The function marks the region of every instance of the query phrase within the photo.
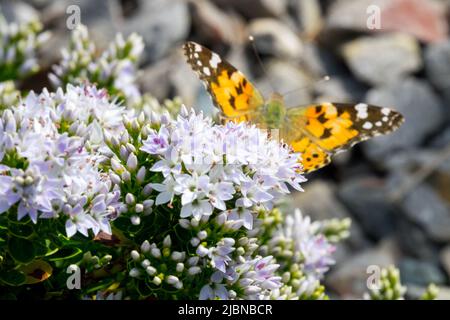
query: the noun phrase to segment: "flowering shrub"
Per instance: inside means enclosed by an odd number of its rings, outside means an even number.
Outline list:
[[[301,175],[297,154],[249,123],[218,125],[209,118],[180,106],[179,100],[160,105],[150,95],[141,93],[136,83],[138,61],[143,45],[140,36],[132,35],[126,40],[119,35],[109,49],[98,56],[85,28],[81,27],[74,32],[68,49],[63,50],[63,60],[53,67],[50,79],[57,88],[53,93],[47,90],[22,96],[14,87],[17,74],[12,71],[0,86],[0,103],[3,108],[0,125],[0,297],[46,299],[56,298],[101,299],[327,299],[321,280],[334,262],[332,255],[338,242],[348,237],[349,219],[313,222],[299,211],[289,212],[282,207],[284,197],[293,190],[301,190],[306,179]],[[31,44],[26,54],[12,59],[10,54],[0,56],[0,69],[14,61],[14,70],[28,70],[37,45]],[[380,291],[367,294],[374,299],[402,297],[404,291],[388,273]],[[435,296],[435,288],[430,288],[424,297],[430,299]],[[18,42],[11,47],[21,48]]]

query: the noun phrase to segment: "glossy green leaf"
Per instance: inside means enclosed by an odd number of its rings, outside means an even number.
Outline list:
[[[32,227],[28,224],[22,224],[14,223],[10,223],[9,226],[8,230],[14,235],[18,237],[24,238],[28,238],[32,235],[34,231]]]
[[[49,256],[48,260],[53,261],[57,261],[75,258],[76,257],[82,254],[82,250],[78,248],[72,247],[68,247],[58,250],[56,253]]]
[[[7,270],[9,271],[4,271],[0,273],[0,282],[2,282],[8,285],[14,286],[18,286],[26,282],[26,276],[21,272],[17,270]]]
[[[35,255],[35,251],[33,243],[27,239],[16,237],[11,237],[8,242],[8,249],[11,256],[17,261],[21,263],[28,263],[34,259]]]

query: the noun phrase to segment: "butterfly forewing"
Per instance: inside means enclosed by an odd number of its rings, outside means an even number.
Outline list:
[[[196,71],[212,98],[213,102],[221,111],[221,116],[226,120],[239,121],[252,121],[256,120],[257,109],[265,103],[262,96],[259,92],[247,79],[243,74],[229,63],[221,59],[219,55],[200,45],[194,42],[188,42],[183,45],[184,52],[188,62],[193,70]]]
[[[375,136],[389,133],[398,128],[404,121],[402,115],[392,109],[362,104],[323,103],[304,107],[292,108],[288,110],[288,118],[286,126],[282,132],[282,138],[292,146],[295,151],[302,154],[302,163],[305,173],[319,169],[330,162],[330,157],[338,152],[349,149],[355,144]]]

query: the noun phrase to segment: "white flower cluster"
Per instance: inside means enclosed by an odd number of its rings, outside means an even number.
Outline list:
[[[18,77],[34,72],[39,68],[36,57],[36,49],[42,46],[47,40],[50,34],[47,32],[41,32],[42,26],[39,21],[31,21],[18,24],[13,22],[9,24],[0,11],[0,81],[9,80],[14,80]]]
[[[273,291],[278,289],[282,286],[281,277],[275,274],[280,265],[276,263],[272,256],[263,257],[258,255],[255,258],[240,256],[235,260],[231,260],[225,272],[220,271],[216,271],[211,275],[209,284],[204,285],[201,289],[199,296],[199,300],[207,300],[220,299],[224,300],[233,299],[262,300],[269,299]]]
[[[320,286],[320,281],[324,275],[335,262],[332,256],[335,250],[335,246],[331,244],[327,238],[320,232],[321,222],[311,222],[310,217],[301,215],[300,210],[296,209],[293,215],[287,215],[283,224],[278,227],[265,247],[264,251],[274,255],[278,261],[282,262],[287,271],[283,275],[283,282],[289,285],[288,292],[275,292],[274,298],[279,298],[282,296],[292,298],[292,293],[296,297],[309,296],[313,295],[315,290]]]
[[[69,47],[70,48],[62,50],[62,59],[59,64],[53,66],[53,72],[48,76],[56,88],[69,83],[78,84],[88,81],[96,84],[100,87],[108,88],[112,94],[119,94],[126,98],[128,103],[132,104],[140,100],[141,96],[136,83],[137,75],[137,63],[144,49],[144,44],[142,38],[136,34],[132,34],[125,40],[121,34],[117,35],[115,40],[98,58],[94,43],[89,38],[88,31],[85,26],[80,25],[73,31]]]
[[[199,262],[200,260],[198,256],[189,257],[185,251],[179,251],[173,250],[171,237],[169,235],[165,237],[160,249],[155,243],[150,244],[147,240],[143,242],[138,250],[131,251],[131,256],[134,266],[129,273],[132,278],[142,278],[147,277],[152,288],[152,290],[157,291],[166,286],[170,287],[173,291],[175,289],[179,290],[183,289],[185,285],[185,280],[189,285],[193,285],[189,282],[195,281],[195,276],[203,271]]]
[[[234,221],[236,230],[242,226],[251,231],[253,223],[258,208],[271,209],[278,198],[289,192],[288,185],[298,190],[302,190],[300,184],[306,180],[299,172],[298,154],[293,153],[277,141],[269,139],[266,133],[253,126],[242,123],[236,124],[231,122],[223,126],[212,124],[211,120],[193,112],[188,115],[186,110],[173,122],[163,123],[158,131],[152,130],[140,150],[160,157],[150,170],[154,172],[161,172],[164,178],[164,182],[152,184],[153,189],[159,193],[156,199],[156,205],[172,202],[175,195],[181,198],[180,218],[187,218],[208,220],[214,210],[227,221]]]
[[[88,237],[88,230],[92,230],[95,235],[101,231],[111,233],[109,220],[118,214],[122,206],[119,200],[120,192],[112,189],[112,184],[108,175],[99,171],[99,156],[90,152],[89,139],[96,135],[96,124],[107,130],[114,130],[120,127],[123,108],[108,102],[105,92],[89,86],[81,87],[68,86],[66,94],[60,89],[55,93],[44,92],[39,95],[32,93],[18,106],[4,111],[0,123],[0,161],[1,165],[0,188],[0,214],[10,210],[17,210],[17,219],[21,220],[28,215],[35,224],[38,218],[56,218],[64,216],[67,235],[72,237],[77,231]]]

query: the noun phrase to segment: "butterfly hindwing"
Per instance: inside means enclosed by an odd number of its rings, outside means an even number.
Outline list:
[[[363,104],[322,103],[320,104],[303,107],[292,108],[288,110],[288,119],[284,133],[284,138],[286,142],[290,143],[295,151],[302,154],[302,162],[305,173],[316,170],[324,166],[330,162],[330,157],[338,152],[349,149],[355,144],[366,140],[372,137],[392,132],[400,126],[404,120],[401,114],[388,108],[384,108]]]
[[[249,121],[254,120],[254,115],[257,109],[264,104],[264,100],[259,92],[247,79],[243,74],[229,63],[221,59],[219,55],[200,45],[194,42],[188,42],[183,45],[184,52],[188,62],[193,70],[196,71],[210,94],[214,103],[221,111],[222,115],[226,120],[241,121]]]

